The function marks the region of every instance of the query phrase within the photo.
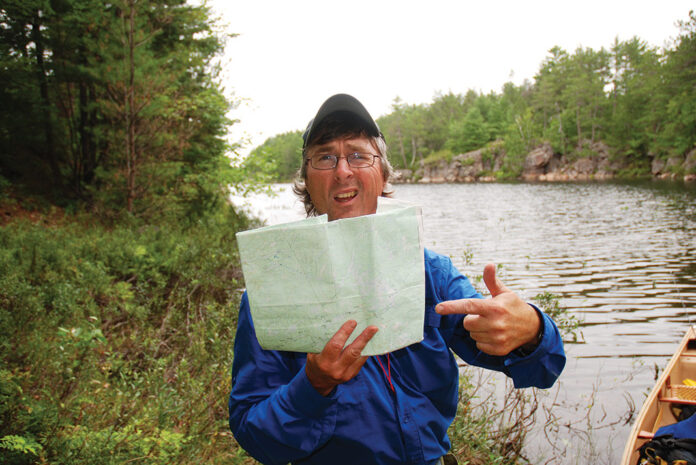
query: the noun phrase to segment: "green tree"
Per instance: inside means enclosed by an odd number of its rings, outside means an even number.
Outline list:
[[[509,156],[520,158],[534,147],[541,133],[540,128],[534,124],[534,114],[530,100],[533,92],[531,84],[527,81],[520,86],[516,86],[512,83],[507,83],[503,86],[503,90],[501,98],[501,107],[505,110],[506,114],[505,120],[506,124],[500,137],[504,140],[507,155]]]
[[[564,131],[563,113],[564,109],[563,93],[567,85],[568,63],[569,57],[566,51],[559,47],[554,47],[549,51],[550,55],[542,63],[540,70],[535,77],[534,94],[532,98],[533,107],[542,128],[543,138],[549,140],[557,151],[562,153],[566,152],[567,138]]]
[[[657,147],[662,153],[682,155],[696,146],[696,15],[693,10],[689,12],[689,21],[679,21],[681,33],[675,42],[674,48],[667,51],[663,77],[665,100],[665,122],[658,134]]]
[[[138,0],[123,0],[107,5],[100,16],[97,40],[89,44],[89,71],[102,90],[97,100],[102,116],[101,132],[109,153],[109,160],[100,167],[99,180],[109,202],[117,202],[131,212],[147,216],[166,208],[168,204],[181,205],[192,201],[197,208],[209,207],[219,202],[230,170],[224,156],[225,146],[221,139],[228,122],[223,116],[228,106],[214,81],[214,69],[210,69],[210,59],[221,50],[219,39],[213,35],[205,9],[189,6],[180,1],[155,3]]]
[[[394,101],[392,114],[378,118],[377,122],[392,150],[399,150],[400,157],[391,156],[391,160],[396,168],[412,168],[416,166],[416,162],[423,159],[426,153],[430,153],[430,148],[426,146],[425,141],[427,137],[428,125],[428,112],[426,105],[410,105],[403,103],[399,100]]]
[[[567,70],[566,85],[562,94],[565,109],[568,113],[572,112],[576,131],[574,139],[576,144],[581,144],[584,138],[588,138],[593,142],[596,138],[606,100],[604,88],[607,83],[608,73],[608,56],[604,49],[596,52],[590,48],[578,48],[567,64]]]
[[[423,120],[424,130],[423,141],[428,153],[438,151],[444,148],[449,137],[449,127],[453,122],[463,120],[468,110],[468,106],[465,102],[465,97],[451,92],[445,94],[437,93],[432,102],[425,109],[426,116]]]
[[[397,151],[398,157],[392,155],[391,160],[392,165],[397,168],[408,168],[409,164],[406,157],[406,149],[405,140],[407,136],[406,118],[403,101],[397,96],[392,103],[392,112],[385,116],[378,118],[378,124],[385,137],[391,144],[391,152]]]
[[[454,153],[463,153],[483,147],[489,140],[489,130],[481,112],[477,106],[473,106],[467,113],[464,119],[450,124],[448,142],[447,148]]]
[[[506,128],[510,122],[510,112],[507,106],[509,104],[501,96],[492,92],[489,94],[481,97],[479,100],[481,104],[485,104],[485,113],[482,109],[482,113],[486,121],[489,133],[489,140],[494,140],[502,137]]]
[[[150,217],[169,212],[201,212],[225,199],[226,184],[234,183],[223,137],[229,122],[224,116],[229,106],[218,86],[212,60],[221,51],[222,39],[215,31],[206,6],[188,6],[184,0],[121,0],[105,3],[94,0],[9,0],[0,12],[3,55],[0,81],[6,84],[1,92],[22,110],[4,106],[0,110],[0,121],[9,123],[0,133],[0,174],[35,193],[50,187],[49,197],[53,202],[79,201],[102,211],[126,210],[137,216]],[[25,130],[16,131],[17,126],[30,121]]]
[[[284,182],[291,181],[299,169],[302,156],[302,132],[298,130],[281,134],[267,139],[263,144],[253,149],[242,165],[248,179],[255,179],[260,182]]]
[[[50,78],[53,72],[46,45],[51,36],[46,24],[52,20],[52,10],[45,0],[8,0],[0,9],[0,36],[2,51],[0,55],[0,93],[3,103],[0,109],[0,173],[10,179],[25,178],[33,174],[31,182],[33,188],[59,186],[62,180],[56,147],[55,126],[56,109],[51,105]]]
[[[660,74],[659,53],[639,38],[635,37],[627,41],[621,42],[616,39],[610,51],[611,61],[611,83],[610,100],[611,110],[607,112],[604,137],[614,147],[626,156],[637,159],[647,156],[651,142],[654,138],[656,120],[653,116],[662,105],[655,105],[659,100]],[[661,119],[664,113],[660,111]]]

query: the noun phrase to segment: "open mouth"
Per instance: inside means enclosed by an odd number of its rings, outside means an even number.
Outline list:
[[[346,192],[337,194],[334,198],[336,201],[341,202],[345,202],[349,201],[355,197],[356,197],[358,193],[357,190],[353,190],[355,191]]]

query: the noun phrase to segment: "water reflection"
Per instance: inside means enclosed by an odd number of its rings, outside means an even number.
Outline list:
[[[561,378],[557,402],[566,403],[570,410],[563,415],[573,416],[571,410],[591,394],[596,395],[597,416],[594,427],[611,424],[609,433],[603,432],[597,446],[607,449],[605,460],[618,462],[631,424],[613,424],[612,420],[624,417],[631,401],[639,408],[648,389],[654,382],[655,364],[663,367],[690,323],[696,323],[693,311],[696,306],[696,184],[646,183],[489,184],[396,185],[396,198],[423,205],[425,242],[427,247],[450,256],[461,271],[470,276],[479,276],[486,262],[502,264],[502,280],[529,300],[542,291],[548,291],[561,296],[563,304],[583,321],[580,341],[565,345],[570,360]],[[258,197],[251,200],[250,207],[271,223],[291,221],[302,217],[303,210],[287,186],[277,186],[278,198]]]

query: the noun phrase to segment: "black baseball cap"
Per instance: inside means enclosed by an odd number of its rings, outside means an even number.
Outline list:
[[[363,105],[353,96],[346,94],[337,94],[330,97],[322,104],[314,118],[310,121],[303,135],[303,150],[308,142],[312,140],[313,131],[317,128],[326,117],[335,113],[344,113],[354,117],[364,124],[364,128],[369,135],[376,137],[383,137],[383,136],[377,124]]]

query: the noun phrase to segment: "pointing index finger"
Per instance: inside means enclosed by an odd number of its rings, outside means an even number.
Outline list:
[[[435,307],[436,312],[442,315],[457,314],[471,314],[480,315],[485,313],[486,305],[486,300],[473,298],[475,299],[461,299],[441,302]]]

